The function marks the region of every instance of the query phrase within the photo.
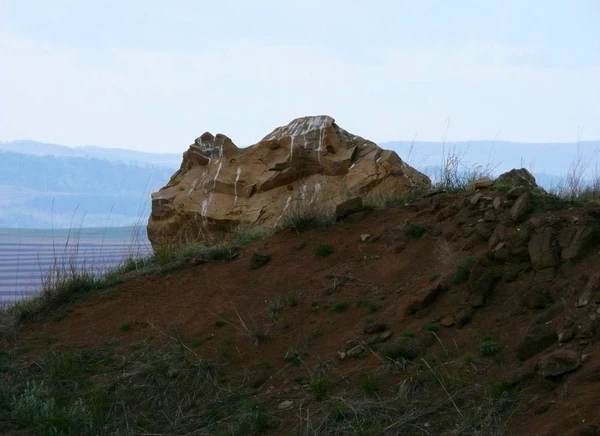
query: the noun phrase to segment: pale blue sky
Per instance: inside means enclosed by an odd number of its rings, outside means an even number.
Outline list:
[[[347,130],[376,141],[399,140],[441,140],[449,118],[449,140],[498,139],[535,142],[570,141],[600,138],[600,0],[397,1],[307,0],[201,1],[167,0],[0,0],[0,141],[26,138],[68,145],[98,145],[152,151],[179,152],[206,130],[228,134],[241,147],[257,141],[275,127],[305,114],[330,114]]]

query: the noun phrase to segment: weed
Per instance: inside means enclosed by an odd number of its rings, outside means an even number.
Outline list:
[[[429,332],[437,332],[439,329],[438,325],[435,323],[430,323],[425,325],[425,330]]]
[[[500,349],[498,344],[494,341],[488,339],[488,340],[484,339],[480,344],[479,347],[479,351],[481,355],[486,356],[491,356],[496,355],[499,351]]]
[[[415,337],[415,333],[408,329],[403,332],[403,336],[406,337],[410,338]]]
[[[288,306],[291,308],[297,307],[299,302],[298,299],[298,295],[294,292],[289,292],[286,294],[286,298]]]
[[[369,395],[373,395],[377,393],[380,388],[379,379],[376,375],[368,374],[361,377],[359,383],[361,388],[365,393]]]
[[[369,303],[368,305],[368,309],[370,313],[374,313],[378,311],[380,308],[380,306],[374,303]]]
[[[320,375],[310,379],[309,386],[310,391],[314,394],[316,399],[320,400],[326,397],[328,394],[332,384],[330,378],[324,375]]]
[[[502,192],[507,192],[514,187],[513,186],[513,185],[507,182],[497,182],[499,183],[494,183],[494,188],[499,191]]]
[[[468,256],[457,266],[452,282],[455,286],[461,284],[465,282],[469,279],[472,267],[475,261],[475,256]]]
[[[119,330],[122,332],[128,332],[131,330],[132,326],[131,322],[127,321],[123,321],[119,326]]]
[[[294,208],[290,209],[287,213],[283,221],[283,227],[299,233],[306,231],[313,228],[329,226],[335,222],[335,218],[333,214],[327,211],[318,203],[313,203],[311,204],[303,202]]]
[[[315,251],[315,255],[319,257],[326,257],[332,254],[334,250],[333,251],[333,247],[329,244],[320,244],[316,249]]]
[[[346,302],[336,302],[333,306],[333,310],[336,312],[344,312],[349,309],[349,304]]]
[[[414,239],[420,238],[427,233],[427,229],[424,225],[419,224],[410,223],[405,226],[403,230],[406,236],[407,236]]]
[[[227,325],[228,323],[225,319],[221,318],[219,318],[215,321],[215,325],[218,327],[223,327]]]

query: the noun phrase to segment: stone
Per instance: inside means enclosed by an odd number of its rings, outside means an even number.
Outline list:
[[[291,408],[293,405],[293,401],[289,400],[286,400],[279,403],[278,408],[278,410],[285,410]]]
[[[294,245],[294,249],[296,250],[300,250],[304,248],[306,246],[306,242],[304,240],[300,240]]]
[[[350,133],[338,126],[333,118],[323,115],[299,118],[272,131],[257,143],[246,148],[239,148],[226,135],[205,133],[195,141],[184,154],[181,166],[164,187],[152,194],[152,211],[148,221],[147,234],[153,246],[191,241],[211,241],[235,236],[235,230],[241,226],[273,229],[297,215],[313,213],[334,215],[337,206],[358,196],[363,200],[380,198],[387,194],[400,195],[410,190],[431,187],[430,179],[405,163],[395,152],[381,149],[375,143]]]
[[[359,212],[363,210],[363,199],[360,197],[354,197],[347,200],[337,205],[335,211],[336,220],[340,220],[354,213]]]
[[[380,333],[377,337],[379,342],[384,342],[388,340],[392,337],[393,333],[392,331],[387,331]]]
[[[536,188],[537,186],[536,179],[528,170],[524,168],[514,169],[502,174],[495,180],[495,184],[507,184],[516,187],[520,186],[528,188]]]
[[[253,270],[260,268],[271,260],[271,255],[268,250],[264,249],[265,248],[261,248],[253,251],[251,258],[250,265],[250,269]]]
[[[581,427],[579,431],[579,436],[600,436],[600,424],[586,424]]]
[[[482,193],[476,193],[471,197],[470,202],[472,205],[476,205],[479,201],[483,195]]]
[[[480,308],[484,306],[485,304],[485,295],[483,294],[475,294],[470,297],[469,302],[470,306],[474,308]]]
[[[455,323],[455,319],[453,316],[449,315],[446,316],[440,320],[439,324],[445,327],[452,327]]]
[[[559,349],[542,358],[538,365],[538,371],[541,376],[546,377],[555,377],[576,370],[582,364],[577,353],[571,350]]]
[[[523,361],[525,361],[543,351],[558,341],[557,333],[553,327],[549,325],[539,325],[530,329],[520,341],[517,347],[516,353],[518,358]]]
[[[493,210],[487,210],[484,214],[483,218],[485,222],[492,222],[496,220],[496,215]],[[492,232],[490,230],[490,237]]]
[[[558,243],[561,249],[561,258],[565,261],[575,261],[583,257],[598,239],[598,225],[592,220],[587,220],[572,227],[565,227],[560,233],[558,237]]]
[[[498,210],[500,208],[501,204],[501,198],[499,197],[495,197],[492,204],[493,204],[494,209]]]
[[[576,303],[577,307],[584,307],[588,305],[591,299],[597,295],[600,295],[600,273],[596,273],[588,279],[586,286],[584,290],[578,299]]]
[[[350,348],[347,352],[347,356],[350,357],[358,357],[362,355],[367,352],[367,348],[364,345],[360,344]]]
[[[371,237],[371,235],[367,233],[365,234],[361,234],[360,238],[362,242],[364,242]]]
[[[344,360],[347,358],[347,353],[344,351],[338,351],[338,358],[343,361]]]
[[[473,185],[474,189],[484,189],[488,188],[493,185],[493,181],[491,179],[487,178],[481,178],[473,182]]]
[[[438,281],[426,286],[422,288],[413,296],[411,298],[406,307],[405,312],[406,316],[415,314],[425,309],[434,302],[441,293],[447,289],[445,285]]]
[[[516,222],[520,222],[525,220],[532,209],[532,201],[530,192],[526,192],[519,196],[510,210],[510,216],[512,221]]]
[[[369,324],[365,326],[363,330],[365,334],[373,334],[382,332],[386,330],[387,330],[387,328],[386,324],[382,323],[372,323],[374,324]]]
[[[522,301],[525,306],[530,309],[543,309],[553,302],[549,292],[545,287],[541,286],[536,286],[527,291],[523,296]]]
[[[555,267],[558,263],[558,254],[555,237],[556,233],[554,227],[548,226],[536,230],[535,232],[529,241],[528,248],[529,257],[534,269],[539,270],[551,267]]]
[[[460,329],[471,321],[475,312],[473,308],[471,307],[465,307],[467,308],[463,308],[458,311],[455,317],[455,322],[456,326]]]

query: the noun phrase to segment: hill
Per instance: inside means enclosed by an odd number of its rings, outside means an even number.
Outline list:
[[[80,277],[36,301],[3,313],[4,343],[0,363],[0,431],[9,434],[32,428],[47,432],[68,429],[74,434],[159,433],[163,434],[418,435],[597,435],[599,431],[600,371],[600,205],[596,202],[568,202],[506,177],[493,183],[481,181],[474,190],[457,192],[433,191],[389,200],[383,209],[365,208],[332,225],[316,225],[301,233],[293,221],[272,236],[246,232],[233,241],[208,247],[195,245],[176,250],[158,249],[154,258],[130,263],[97,283]],[[18,313],[17,324],[9,320]]]
[[[148,165],[164,167],[172,169],[178,168],[181,161],[181,155],[164,153],[163,154],[142,152],[132,150],[115,148],[107,148],[95,146],[69,147],[61,145],[45,143],[29,140],[12,141],[0,143],[0,151],[28,154],[36,156],[73,157],[84,158],[90,158],[124,163],[137,166],[144,166]]]
[[[166,168],[147,165],[143,166],[91,158],[44,156],[39,156],[2,151],[0,155],[0,227],[40,228],[95,227],[133,225],[143,216],[144,221],[150,206],[149,193],[166,183],[174,170]]]

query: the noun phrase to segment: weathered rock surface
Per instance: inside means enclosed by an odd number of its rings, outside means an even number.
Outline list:
[[[551,377],[561,375],[572,371],[576,369],[580,366],[581,362],[578,354],[570,350],[557,350],[542,358],[539,364],[539,373],[544,377]]]
[[[240,226],[275,227],[290,214],[315,209],[322,213],[334,213],[336,206],[352,198],[380,197],[394,193],[400,193],[417,186],[430,187],[430,179],[405,163],[395,152],[382,149],[372,142],[341,129],[330,116],[311,116],[294,120],[287,125],[277,128],[256,144],[241,150],[226,136],[219,134],[215,136],[207,132],[197,139],[184,154],[182,165],[165,187],[152,195],[152,210],[148,225],[148,237],[153,244],[174,243],[189,240],[203,240],[231,232]]]

